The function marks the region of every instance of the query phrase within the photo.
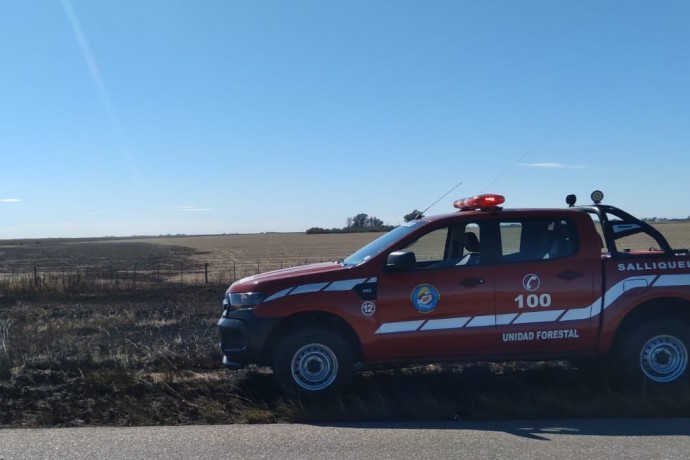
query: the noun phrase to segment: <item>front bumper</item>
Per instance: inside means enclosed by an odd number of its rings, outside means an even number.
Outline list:
[[[226,310],[218,322],[221,350],[223,354],[223,365],[230,369],[239,369],[250,364],[266,365],[265,347],[270,331],[277,321],[276,319],[257,318],[251,310]]]

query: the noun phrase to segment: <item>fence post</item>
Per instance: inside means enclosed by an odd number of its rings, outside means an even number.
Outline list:
[[[205,277],[205,283],[208,284],[208,263],[205,263],[205,273],[204,271]]]

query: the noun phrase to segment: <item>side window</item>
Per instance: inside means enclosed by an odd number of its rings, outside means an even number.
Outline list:
[[[442,268],[467,265],[477,265],[481,262],[480,247],[480,226],[474,222],[468,224],[451,227],[445,227],[434,230],[422,236],[403,250],[415,253],[417,268]]]
[[[416,258],[418,267],[426,267],[443,263],[445,259],[449,230],[446,226],[432,231],[424,235],[405,248],[406,251],[410,251],[414,253]]]
[[[501,252],[504,261],[517,260],[520,258],[520,244],[523,228],[521,223],[517,222],[506,222],[500,224],[500,230]]]
[[[576,231],[573,223],[567,220],[552,219],[530,219],[511,222],[504,222],[500,223],[501,257],[502,262],[522,262],[563,258],[574,254],[577,250]]]

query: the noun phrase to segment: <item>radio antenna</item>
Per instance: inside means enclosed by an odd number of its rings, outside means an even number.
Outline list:
[[[489,183],[480,193],[484,193],[487,189],[501,178],[514,167],[522,161],[526,157],[532,153],[536,150],[543,144],[550,139],[551,136],[547,136],[535,145],[532,148],[522,155],[491,181]]]
[[[430,205],[416,216],[415,219],[419,219],[420,218],[432,207],[461,185],[463,181],[460,181],[453,187]]]

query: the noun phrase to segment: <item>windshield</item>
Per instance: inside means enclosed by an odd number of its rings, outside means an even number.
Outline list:
[[[401,225],[371,242],[343,260],[343,264],[347,266],[354,266],[365,262],[408,234],[414,230],[427,223],[424,221],[416,220]]]

